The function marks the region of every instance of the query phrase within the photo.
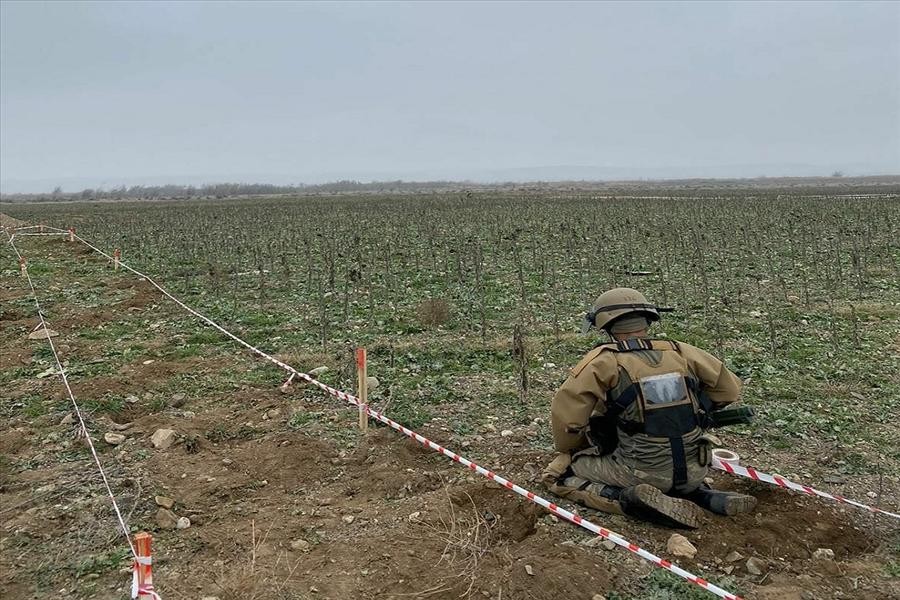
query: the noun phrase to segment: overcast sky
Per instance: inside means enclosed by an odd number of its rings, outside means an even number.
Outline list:
[[[510,175],[576,174],[591,166],[599,175],[640,174],[746,175],[809,174],[841,169],[848,173],[900,173],[900,3],[512,3],[265,3],[4,2],[0,11],[0,171],[3,191],[42,190],[57,182],[70,189],[99,184],[255,180],[310,182],[339,178],[488,178]]]

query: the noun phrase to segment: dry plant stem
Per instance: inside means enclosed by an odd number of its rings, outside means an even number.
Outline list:
[[[448,517],[441,516],[439,526],[423,522],[424,526],[430,529],[437,539],[445,544],[438,563],[446,561],[449,566],[461,568],[454,578],[468,580],[468,587],[459,597],[469,597],[478,579],[478,569],[481,559],[491,551],[490,525],[481,515],[471,496],[467,495],[472,506],[472,516],[457,514],[447,486],[444,490],[448,503]]]

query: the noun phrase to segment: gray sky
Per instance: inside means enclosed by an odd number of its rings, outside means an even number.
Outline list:
[[[0,14],[0,176],[3,191],[44,190],[58,182],[68,190],[101,184],[254,180],[312,182],[338,178],[493,178],[746,175],[900,172],[900,3],[445,3],[300,4],[3,2]]]

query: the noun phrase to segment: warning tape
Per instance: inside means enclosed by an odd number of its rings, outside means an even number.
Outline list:
[[[16,236],[20,237],[29,236],[52,236],[67,235],[67,232],[52,232],[48,233],[16,233]]]
[[[871,506],[837,495],[833,495],[802,484],[796,483],[780,476],[761,472],[751,467],[746,467],[732,462],[724,461],[714,456],[712,460],[712,467],[726,472],[732,475],[776,485],[780,487],[797,491],[811,496],[815,496],[854,506],[878,514],[882,514],[893,518],[900,519],[900,514],[895,513]]]
[[[56,363],[58,372],[67,392],[79,422],[81,429],[110,499],[119,525],[134,558],[138,558],[128,529],[106,475],[92,440],[81,411],[70,386],[66,371],[59,357],[51,336],[47,334],[47,339]],[[27,269],[23,270],[29,284],[42,328],[47,332],[49,329],[40,304],[34,284]],[[23,257],[19,252],[11,236],[9,242],[20,261]]]
[[[405,427],[366,405],[362,405],[356,397],[325,384],[308,374],[302,372],[252,345],[225,329],[213,320],[190,307],[169,292],[150,277],[120,261],[119,265],[151,284],[172,301],[226,336],[261,357],[289,372],[293,375],[354,406],[363,408],[368,415],[432,450],[436,451],[456,462],[510,490],[556,515],[616,544],[659,567],[665,569],[686,580],[726,600],[742,600],[739,596],[731,593],[632,543],[617,533],[599,526],[512,482],[497,474]],[[80,236],[74,234],[74,238],[110,260],[115,258],[101,250]]]

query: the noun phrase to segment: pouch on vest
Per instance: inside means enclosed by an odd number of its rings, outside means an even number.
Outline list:
[[[701,466],[707,467],[711,465],[712,461],[712,453],[713,449],[722,445],[721,440],[716,436],[705,432],[698,440],[698,461]]]
[[[591,444],[600,450],[600,456],[612,453],[618,445],[619,438],[618,437],[617,419],[614,415],[607,414],[603,415],[594,415],[589,418],[588,439]]]
[[[645,434],[657,437],[665,437],[682,436],[694,430],[698,426],[696,410],[688,391],[684,376],[675,372],[645,377],[638,380],[644,422],[643,429]]]

